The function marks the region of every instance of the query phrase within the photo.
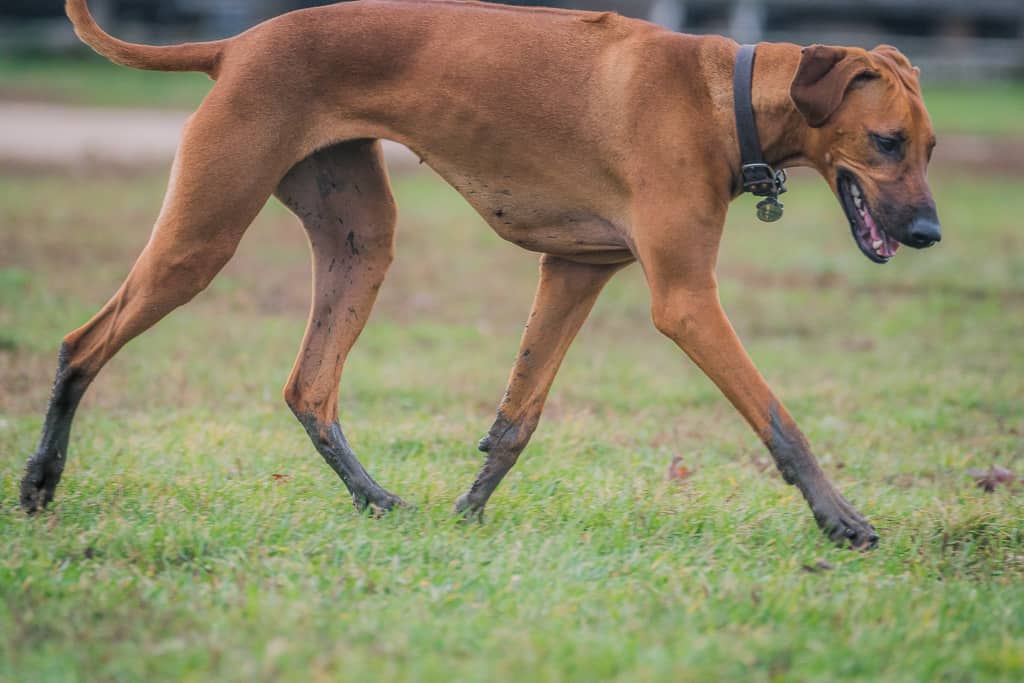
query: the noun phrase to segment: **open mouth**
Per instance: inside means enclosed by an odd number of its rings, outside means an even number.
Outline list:
[[[859,248],[871,261],[881,264],[887,263],[899,248],[900,243],[877,225],[871,213],[865,196],[853,175],[845,171],[840,171],[837,182],[841,202],[850,224],[853,236]]]

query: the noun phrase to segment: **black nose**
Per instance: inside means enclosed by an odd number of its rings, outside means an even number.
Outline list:
[[[938,221],[932,218],[926,217],[918,217],[913,221],[908,230],[908,235],[912,246],[920,248],[928,247],[941,240],[941,230]]]

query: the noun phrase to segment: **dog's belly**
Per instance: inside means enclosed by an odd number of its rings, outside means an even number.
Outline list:
[[[570,197],[569,191],[559,192],[556,186],[520,188],[511,183],[509,178],[484,180],[439,168],[434,169],[459,192],[500,237],[524,249],[583,262],[600,263],[617,263],[633,260],[633,255],[621,224],[604,216],[584,199]]]
[[[617,229],[604,218],[584,212],[571,211],[558,215],[536,216],[529,220],[519,220],[514,212],[497,214],[502,209],[492,210],[488,222],[500,237],[525,249],[581,261],[608,263],[627,261],[633,258],[631,251]]]

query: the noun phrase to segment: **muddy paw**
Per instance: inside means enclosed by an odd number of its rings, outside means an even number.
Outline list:
[[[475,504],[471,499],[470,493],[467,492],[459,497],[455,503],[454,512],[457,517],[462,521],[472,521],[483,522],[483,516],[484,506]]]
[[[367,512],[372,518],[380,518],[388,512],[396,508],[409,508],[410,506],[403,500],[399,497],[386,491],[380,491],[368,496],[357,495],[353,495],[353,504],[359,512]]]
[[[20,500],[21,506],[25,512],[31,515],[44,510],[47,505],[53,500],[56,486],[60,476],[50,476],[44,471],[37,471],[31,468],[21,481]]]
[[[872,525],[868,522],[844,499],[838,497],[827,505],[814,508],[815,517],[819,526],[828,537],[836,544],[843,547],[849,547],[855,550],[872,550],[878,545],[879,537]]]

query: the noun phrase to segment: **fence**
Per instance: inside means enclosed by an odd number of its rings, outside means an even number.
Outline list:
[[[648,19],[677,30],[698,33],[722,33],[742,42],[785,41],[806,44],[817,42],[871,47],[879,43],[896,44],[934,79],[953,80],[1024,76],[1024,0],[767,0],[557,0],[545,3],[520,2],[512,4],[536,4],[618,11],[626,15]],[[162,42],[231,35],[271,16],[294,8],[329,3],[304,0],[92,0],[90,6],[102,24],[126,39]],[[63,0],[0,0],[0,50],[23,49],[67,50],[77,46],[63,14]]]

